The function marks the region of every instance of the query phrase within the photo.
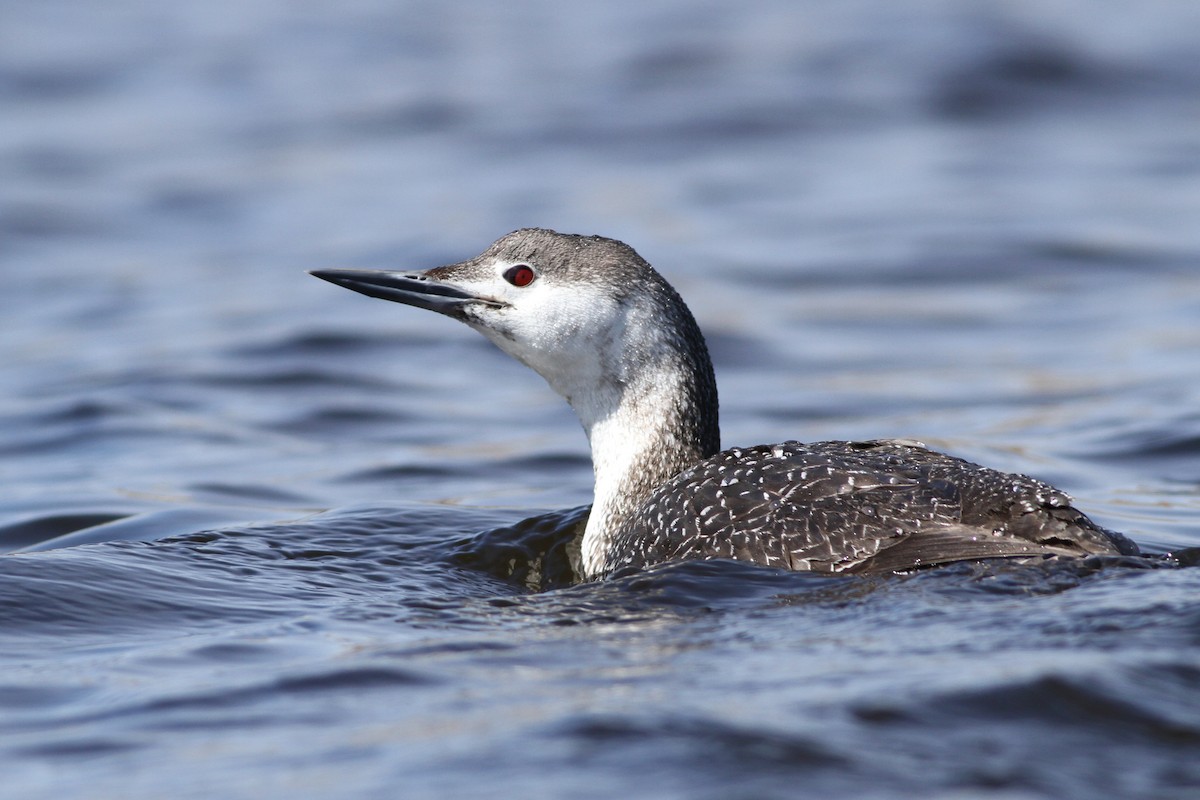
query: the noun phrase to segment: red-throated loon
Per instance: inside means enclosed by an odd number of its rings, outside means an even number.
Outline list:
[[[1131,540],[1093,524],[1061,491],[1027,476],[999,472],[900,440],[774,444],[720,451],[716,382],[704,339],[689,309],[669,283],[628,245],[609,238],[563,234],[543,229],[521,229],[502,237],[476,258],[422,272],[321,269],[311,274],[363,294],[435,311],[466,323],[543,377],[575,410],[590,440],[595,477],[594,502],[581,545],[583,577],[594,580],[618,569],[686,559],[731,558],[787,569],[829,573],[894,571],[956,561],[998,557],[1138,553]]]

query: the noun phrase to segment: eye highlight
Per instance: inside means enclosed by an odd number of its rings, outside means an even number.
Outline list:
[[[536,275],[532,268],[524,264],[513,265],[503,273],[504,279],[512,285],[518,287],[524,287],[532,283],[535,279]]]

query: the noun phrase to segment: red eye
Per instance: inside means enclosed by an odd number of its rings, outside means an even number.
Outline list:
[[[528,285],[533,282],[536,276],[535,272],[527,265],[521,264],[511,267],[505,271],[503,277],[511,284],[517,287],[523,287]]]

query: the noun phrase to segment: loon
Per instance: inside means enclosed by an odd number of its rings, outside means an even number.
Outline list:
[[[311,275],[366,295],[434,311],[462,321],[542,376],[574,409],[589,439],[595,477],[594,500],[581,543],[582,578],[593,581],[619,570],[689,559],[736,559],[784,569],[825,573],[894,572],[964,560],[1040,556],[1081,557],[1096,554],[1137,554],[1138,547],[1123,535],[1102,529],[1074,507],[1066,494],[1034,478],[992,470],[906,440],[787,442],[721,450],[716,382],[706,343],[693,316],[675,289],[628,245],[613,239],[528,228],[508,233],[475,258],[421,272],[345,269],[313,270]]]

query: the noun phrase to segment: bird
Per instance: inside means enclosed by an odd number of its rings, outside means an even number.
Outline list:
[[[901,572],[955,562],[997,558],[1079,558],[1094,555],[1131,555],[1140,552],[1131,539],[1093,523],[1062,491],[1026,475],[998,471],[901,439],[777,443],[721,450],[716,379],[706,344],[696,320],[674,287],[630,246],[616,239],[525,227],[502,236],[477,257],[423,271],[318,269],[313,276],[365,295],[436,312],[466,323],[510,356],[538,373],[573,408],[589,440],[594,473],[594,499],[580,544],[580,578],[590,581],[670,562],[703,559],[734,559],[787,570],[832,574]]]

